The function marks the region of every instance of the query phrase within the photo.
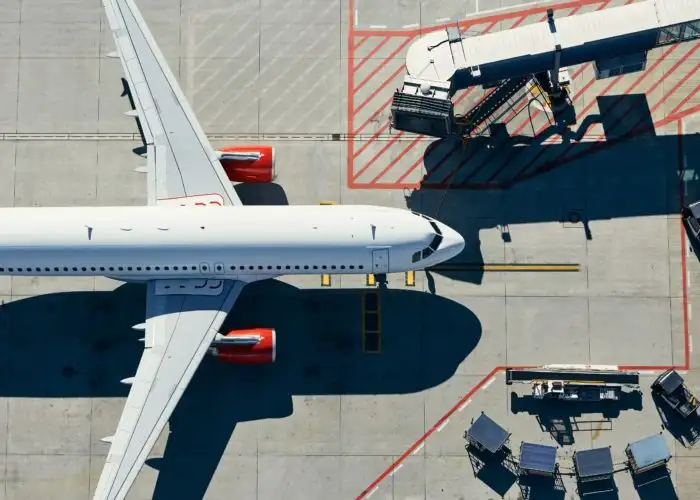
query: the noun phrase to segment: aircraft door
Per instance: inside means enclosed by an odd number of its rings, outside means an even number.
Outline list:
[[[389,249],[381,249],[372,251],[373,263],[373,274],[385,274],[389,272]]]

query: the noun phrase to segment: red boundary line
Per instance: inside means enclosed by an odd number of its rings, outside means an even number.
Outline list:
[[[421,448],[431,435],[433,434],[479,390],[491,379],[507,368],[521,369],[530,367],[524,366],[498,366],[493,369],[473,387],[454,405],[424,434],[418,439],[395,461],[370,484],[355,500],[363,500],[389,476],[411,455]],[[687,277],[686,241],[685,230],[682,221],[680,221],[681,241],[681,260],[683,299],[684,333],[684,362],[683,366],[675,365],[660,365],[656,366],[636,365],[623,365],[618,368],[623,371],[640,370],[648,370],[659,371],[669,369],[690,370],[690,355],[689,324],[687,312],[688,297],[687,290]],[[683,141],[681,120],[677,119],[678,153],[679,171],[683,172]],[[684,204],[683,181],[682,176],[679,175],[680,206]]]

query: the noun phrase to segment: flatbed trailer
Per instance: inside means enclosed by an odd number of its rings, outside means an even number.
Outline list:
[[[555,380],[571,382],[584,382],[596,385],[600,384],[639,387],[639,372],[629,372],[609,369],[589,368],[578,368],[563,366],[548,366],[530,369],[506,369],[506,384],[510,385],[514,383],[530,383],[543,380],[555,381]]]

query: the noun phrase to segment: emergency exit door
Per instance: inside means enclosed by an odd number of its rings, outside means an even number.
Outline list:
[[[373,274],[385,274],[389,272],[389,249],[380,249],[378,250],[373,250],[372,254],[373,256]]]

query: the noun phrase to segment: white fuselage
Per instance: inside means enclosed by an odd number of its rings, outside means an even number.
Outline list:
[[[0,275],[63,276],[107,276],[129,280],[199,278],[252,280],[288,274],[355,274],[397,272],[427,267],[448,259],[461,252],[465,244],[460,235],[445,225],[406,210],[380,207],[333,205],[329,206],[135,207],[0,208]],[[415,255],[435,242],[435,225],[441,235],[438,249],[417,261]]]

